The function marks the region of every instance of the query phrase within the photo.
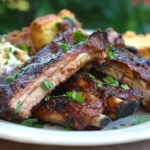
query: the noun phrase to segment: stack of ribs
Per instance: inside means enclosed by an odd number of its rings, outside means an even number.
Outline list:
[[[98,30],[98,31],[89,36],[85,42],[72,45],[68,48],[68,50],[65,54],[57,43],[60,42],[71,43],[73,36],[73,32],[74,28],[72,28],[72,22],[68,23],[68,21],[65,21],[65,24],[68,25],[67,31],[63,31],[56,39],[45,47],[34,56],[18,70],[14,70],[14,73],[18,72],[15,78],[12,82],[8,83],[4,78],[0,85],[0,117],[9,120],[22,120],[31,116],[31,112],[32,108],[42,101],[45,96],[49,93],[51,93],[53,89],[61,83],[65,81],[77,71],[88,63],[92,61],[97,60],[104,61],[104,50],[107,46],[107,41],[105,38],[104,33]],[[40,87],[45,81],[49,81],[53,86],[48,90],[44,90]],[[20,109],[19,113],[15,113],[15,111],[17,104],[20,104]],[[62,27],[66,29],[66,26],[63,25]]]
[[[61,84],[55,91],[55,96],[50,97],[48,102],[43,101],[35,111],[33,115],[46,122],[50,122],[67,126],[71,127],[78,130],[89,129],[100,129],[104,127],[109,123],[111,119],[114,120],[127,116],[133,113],[138,107],[141,101],[142,97],[140,93],[133,89],[131,89],[127,92],[119,87],[113,87],[106,85],[102,82],[102,76],[105,77],[105,75],[101,75],[97,80],[103,83],[102,87],[97,87],[97,83],[91,80],[87,71],[81,70],[75,74],[64,83]],[[84,97],[84,103],[80,104],[70,100],[65,96],[59,96],[68,91],[72,91],[74,90],[82,93]]]
[[[132,51],[131,48],[130,46],[130,51],[128,51],[128,50],[122,41],[121,35],[115,32],[114,30],[110,29],[106,31],[109,38],[113,35],[115,35],[115,37],[113,41],[108,43],[115,47],[111,47],[112,52],[117,50],[117,53],[113,56],[114,58],[112,59],[107,57],[105,62],[104,65],[103,65],[99,63],[96,64],[96,63],[93,64],[93,68],[101,73],[106,73],[104,74],[110,75],[122,83],[124,83],[137,90],[143,94],[142,106],[147,110],[150,111],[150,59],[147,59],[134,55],[134,47]]]
[[[80,28],[76,23],[65,20],[58,25],[60,32],[56,39],[42,49],[20,68],[12,72],[17,74],[12,82],[8,83],[5,78],[0,81],[0,118],[11,121],[15,120],[20,121],[33,116],[36,117],[45,122],[49,122],[63,125],[64,126],[69,126],[76,130],[97,129],[102,129],[112,120],[116,120],[131,115],[138,108],[141,103],[148,109],[150,109],[148,95],[150,86],[149,82],[150,78],[149,61],[141,59],[124,49],[124,44],[121,35],[110,29],[104,32],[98,29],[97,31],[88,36],[85,34],[86,40],[77,44],[74,39],[74,31]],[[124,82],[130,86],[130,90],[123,90],[120,86],[116,87],[104,83],[103,79],[106,75],[110,75],[119,81],[119,85]],[[82,93],[84,97],[84,102],[78,103],[65,96],[63,93],[74,90]],[[111,46],[113,51],[113,49],[118,50],[113,59],[106,56],[105,48],[106,49]],[[51,87],[45,90],[40,86],[46,81],[51,82]],[[89,76],[89,72],[95,76],[96,81],[101,82],[102,86],[97,86],[97,82],[93,81]],[[59,45],[60,42],[69,46],[67,48],[67,52],[63,52],[62,48]],[[20,108],[19,112],[15,112],[16,108],[19,103]],[[49,98],[48,101],[43,101],[48,94]]]

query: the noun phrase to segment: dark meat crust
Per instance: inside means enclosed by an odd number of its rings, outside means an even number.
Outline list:
[[[81,70],[75,74],[64,83],[59,86],[50,97],[48,102],[43,101],[33,112],[33,115],[43,121],[53,123],[59,124],[71,127],[78,130],[89,129],[101,129],[105,127],[110,121],[109,117],[114,120],[125,117],[134,113],[138,106],[141,101],[142,97],[140,93],[133,89],[126,91],[120,87],[116,88],[117,87],[112,87],[103,83],[103,87],[97,87],[97,83],[91,80],[88,73],[83,70]],[[72,91],[74,90],[82,93],[84,97],[84,103],[78,103],[70,99],[65,96],[52,96],[55,95],[61,95],[68,91]],[[97,81],[103,82],[101,79],[106,76],[102,74],[98,76]],[[96,120],[95,123],[93,123],[93,120]],[[95,77],[97,72],[92,72],[95,73]]]
[[[117,47],[118,48],[123,48],[125,45],[125,43],[123,39],[121,34],[117,33],[113,28],[108,28],[106,31],[107,35],[107,39],[108,39],[110,45],[113,46]]]
[[[114,77],[114,78],[122,83],[129,85],[133,88],[139,91],[143,94],[143,99],[142,103],[146,109],[150,111],[150,70],[150,59],[147,59],[139,57],[130,52],[123,48],[121,49],[115,48],[117,47],[112,47],[112,50],[116,50],[119,51],[115,54],[113,59],[107,58],[106,59],[106,63],[104,63],[105,65],[98,64],[95,66],[94,64],[93,67],[94,68],[100,72],[102,72],[108,75],[110,75]]]
[[[50,98],[48,102],[44,102],[41,104],[39,106],[32,114],[43,121],[55,123],[60,124],[71,127],[78,130],[82,130],[87,128],[90,129],[100,129],[102,128],[110,122],[110,118],[103,115],[102,116],[103,109],[103,105],[101,100],[99,97],[99,92],[97,91],[97,87],[95,83],[90,80],[87,73],[78,71],[80,72],[78,73],[77,73],[66,82],[58,87],[60,92],[65,91],[70,91],[74,90],[82,93],[84,97],[84,102],[82,103],[78,103],[70,99],[65,96],[53,96]],[[94,119],[97,120],[97,117],[99,121],[94,121],[99,123],[93,123]]]
[[[64,96],[59,96],[57,97],[51,97],[48,102],[43,102],[33,114],[36,117],[42,120],[42,121],[54,123],[59,124],[66,126],[72,127],[74,129],[81,130],[92,127],[92,128],[94,127],[98,129],[104,126],[103,124],[103,120],[100,122],[99,127],[95,127],[92,123],[92,120],[95,118],[100,116],[99,107],[98,105],[97,108],[93,107],[86,102],[86,99],[85,102],[81,104],[73,101],[70,99]],[[106,116],[107,123],[111,120],[107,117]]]
[[[112,59],[106,58],[107,65],[112,64],[117,67],[115,68],[121,70],[121,72],[122,72],[128,76],[132,78],[139,79],[141,79],[147,82],[147,88],[150,88],[150,59],[146,59],[141,57],[139,57],[133,54],[133,53],[137,53],[135,52],[138,51],[131,47],[125,46],[124,41],[121,34],[117,33],[116,31],[111,28],[110,28],[106,30],[107,36],[107,38],[109,42],[113,47],[111,48],[114,50],[118,50],[118,51],[114,57],[114,59]],[[132,53],[127,51],[129,50],[127,49],[131,49]]]
[[[103,111],[101,111],[103,114],[108,115],[112,119],[114,120],[128,116],[134,113],[134,112],[138,107],[143,97],[140,92],[131,88],[127,91],[123,89],[119,86],[120,87],[113,87],[106,84],[101,79],[107,76],[103,74],[98,74],[95,72],[93,72],[98,81],[100,81],[103,83],[102,87],[97,87],[97,83],[92,81],[91,80],[87,72],[85,71],[80,71],[73,76],[65,83],[64,83],[58,87],[61,88],[57,90],[62,91],[65,89],[65,91],[69,91],[74,90],[82,92],[87,100],[89,99],[90,100],[94,98],[94,97],[98,99],[102,103],[103,107]],[[90,101],[89,105],[91,103]]]
[[[36,88],[37,86],[39,87],[40,85],[34,85],[34,81],[38,81],[38,79],[41,75],[45,76],[49,78],[50,76],[54,74],[56,68],[60,67],[61,65],[65,66],[66,65],[70,62],[75,59],[81,54],[87,53],[91,58],[87,61],[98,60],[103,60],[104,56],[103,57],[103,52],[107,45],[107,39],[105,39],[104,33],[99,31],[98,31],[94,33],[88,38],[88,40],[83,43],[80,43],[70,48],[67,53],[63,53],[57,44],[54,42],[48,45],[44,48],[38,53],[29,60],[20,70],[21,70],[17,75],[15,79],[10,83],[6,83],[5,81],[1,81],[0,98],[0,117],[5,119],[7,120],[16,119],[20,119],[25,117],[29,117],[29,115],[23,114],[25,113],[21,111],[19,114],[14,114],[14,109],[17,107],[13,106],[12,108],[12,104],[15,100],[15,104],[19,98],[23,94],[27,94],[25,90],[29,85]],[[64,72],[65,79],[61,81],[61,82],[65,80],[83,66],[86,62],[86,60],[83,64],[75,64],[75,70],[73,67],[70,71],[68,70],[63,70],[66,68],[60,68],[58,69],[62,69],[61,72],[62,74]],[[47,74],[47,70],[53,68],[51,72]],[[22,103],[21,101],[21,107],[22,105],[23,101]],[[67,71],[66,74],[64,71]],[[55,51],[57,52],[55,55]],[[33,91],[29,91],[30,93]],[[14,101],[11,100],[13,99]]]
[[[123,70],[124,73],[128,76],[132,78],[142,79],[143,80],[147,82],[147,88],[150,88],[150,60],[148,59],[144,59],[146,58],[139,57],[129,52],[128,53],[125,49],[122,49],[118,50],[118,52],[112,60],[108,59],[107,60],[108,63],[113,63],[116,67],[117,68],[121,70]]]
[[[112,60],[111,59],[107,59],[107,66],[105,70],[102,71],[107,74],[111,74],[118,80],[123,83],[125,83],[129,85],[133,88],[139,91],[143,94],[144,99],[143,99],[142,103],[144,106],[144,108],[150,111],[150,97],[149,99],[150,93],[150,60],[148,59],[142,58],[135,55],[123,49],[119,50],[118,51],[118,52]],[[112,73],[114,72],[115,69],[116,73]],[[108,70],[110,71],[107,71]]]

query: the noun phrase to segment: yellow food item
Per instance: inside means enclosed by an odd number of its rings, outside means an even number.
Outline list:
[[[40,50],[43,47],[48,43],[53,40],[56,36],[58,32],[58,29],[56,24],[61,21],[61,18],[55,15],[51,15],[53,14],[49,15],[38,18],[32,22],[30,26],[31,34],[32,39],[36,50]]]
[[[75,19],[75,15],[69,11],[65,9],[61,11],[58,14],[58,15],[53,14],[41,17],[38,18],[33,21],[30,26],[31,36],[33,42],[36,50],[40,50],[42,48],[47,44],[51,42],[56,37],[58,33],[58,29],[57,24],[58,23],[62,21],[64,17],[69,17]]]
[[[66,9],[64,9],[60,11],[57,15],[58,16],[62,19],[65,17],[69,17],[75,19],[76,19],[75,14]]]
[[[141,34],[137,35],[135,32],[131,31],[127,31],[124,35],[123,33],[123,39],[125,40],[125,44],[129,46],[133,46],[137,48],[138,49],[138,53],[137,53],[138,55],[146,58],[150,58],[150,34],[144,34],[146,35]]]

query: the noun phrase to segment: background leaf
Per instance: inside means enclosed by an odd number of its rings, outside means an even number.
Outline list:
[[[109,27],[112,27],[119,32],[123,33],[127,30],[133,30],[139,33],[143,33],[150,32],[150,16],[149,18],[150,10],[150,5],[146,5],[141,1],[139,0],[139,3],[135,4],[131,4],[131,0],[107,0],[103,1],[97,0],[88,0],[84,1],[78,0],[45,0],[41,1],[33,0],[0,0],[0,35],[17,29],[21,29],[22,27],[29,26],[33,19],[37,18],[37,17],[53,13],[58,13],[62,9],[66,8],[70,10],[75,13],[78,19],[83,23],[83,27],[87,29],[93,29],[100,28],[104,30]]]

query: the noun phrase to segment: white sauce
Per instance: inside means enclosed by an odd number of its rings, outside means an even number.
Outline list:
[[[0,43],[0,75],[4,73],[4,74],[6,73],[7,74],[15,68],[21,65],[25,62],[30,58],[27,53],[27,52],[20,49],[16,47],[8,42],[4,42]],[[8,51],[8,55],[7,53]],[[8,56],[9,54],[9,58]]]

